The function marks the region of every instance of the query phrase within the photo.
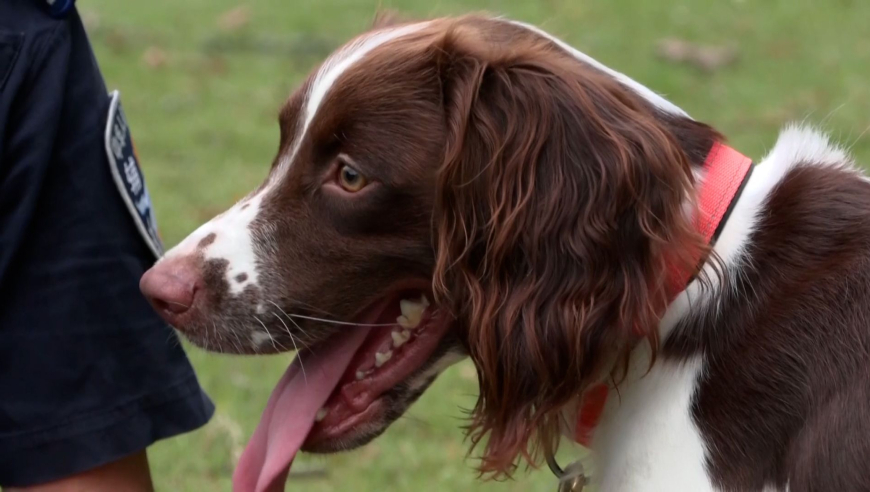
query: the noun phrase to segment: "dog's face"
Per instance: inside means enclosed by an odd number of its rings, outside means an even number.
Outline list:
[[[327,414],[308,443],[311,450],[330,451],[358,446],[376,436],[405,411],[443,369],[460,358],[461,351],[446,312],[436,309],[431,286],[435,259],[431,233],[437,169],[444,156],[446,126],[436,74],[423,56],[397,59],[381,48],[395,37],[421,30],[419,24],[362,37],[331,56],[288,100],[280,112],[280,146],[264,184],[234,206],[198,229],[173,249],[143,280],[143,288],[166,319],[196,345],[214,351],[259,354],[299,349],[316,350],[319,343],[369,325],[374,326],[326,408]],[[358,402],[342,401],[341,393],[353,392]]]
[[[655,342],[655,317],[664,303],[664,270],[695,261],[670,254],[675,243],[696,244],[684,207],[692,188],[689,159],[676,134],[705,153],[715,136],[710,129],[669,117],[609,74],[585,63],[533,30],[503,21],[471,17],[379,28],[358,38],[329,57],[289,99],[280,113],[281,143],[266,181],[246,198],[190,235],[143,277],[142,288],[158,311],[195,344],[211,350],[254,354],[300,349],[302,362],[323,375],[325,389],[307,387],[305,393],[324,391],[325,402],[303,448],[315,451],[345,450],[368,442],[402,414],[444,368],[469,353],[478,370],[482,392],[473,416],[474,443],[490,432],[483,468],[507,471],[518,455],[529,455],[531,436],[552,441],[558,410],[643,338]]]

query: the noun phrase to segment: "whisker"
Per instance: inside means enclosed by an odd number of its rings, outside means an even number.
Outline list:
[[[273,337],[267,327],[257,316],[253,316],[261,325],[264,329],[269,337],[274,349],[278,352],[278,346],[277,348],[275,340]],[[282,349],[286,350],[286,348],[282,346]]]
[[[171,342],[173,345],[173,347],[178,347],[182,346],[181,337],[174,327],[168,324],[164,325],[169,329],[169,333],[167,338],[167,342]]]
[[[291,341],[296,348],[297,348],[297,352],[296,356],[299,360],[301,369],[303,373],[303,377],[307,386],[307,376],[305,371],[303,362],[302,358],[295,341],[291,333]],[[288,318],[297,328],[301,330],[301,327],[290,318]]]
[[[297,318],[321,322],[338,325],[353,326],[377,327],[390,326],[397,326],[397,323],[368,324],[364,323],[360,323],[346,322],[326,319],[302,315],[294,314],[287,314],[288,318]]]
[[[319,312],[326,316],[331,317],[335,317],[335,315],[323,309],[313,305],[309,304],[297,299],[287,296],[285,296],[288,300],[295,304],[298,304],[309,309]],[[276,304],[274,302],[270,301],[272,304]]]
[[[303,361],[300,352],[296,343],[295,338],[288,326],[278,314],[273,312],[273,316],[274,314],[284,326],[287,333],[288,334],[296,352],[296,356],[299,360],[301,369],[303,373],[303,377],[307,385],[307,375],[305,371]],[[275,306],[278,310],[287,315],[287,313],[278,305],[274,302],[270,300],[269,302]],[[299,330],[304,332],[298,324],[296,324],[288,315],[288,320],[290,320]],[[308,348],[304,345],[303,343],[303,348]]]
[[[224,351],[222,347],[222,343],[223,339],[221,334],[217,327],[215,322],[213,320],[213,330],[218,342],[216,345],[217,351],[223,355]]]
[[[209,351],[211,350],[210,345],[211,347],[211,343],[209,337],[209,333],[207,327],[206,327],[203,334],[203,341],[204,349]]]
[[[286,316],[289,321],[291,321],[302,334],[307,336],[307,335],[300,325],[294,322],[290,316],[276,303],[270,300],[269,302],[275,306],[280,312]],[[287,332],[295,346],[294,336],[289,328],[283,320],[277,313],[273,313],[284,325]],[[300,342],[307,350],[307,344],[302,343],[302,340],[300,338]]]
[[[233,344],[236,349],[238,353],[244,353],[243,349],[241,345],[241,341],[237,332],[235,331],[231,331],[235,339],[235,341],[233,341]]]
[[[398,326],[398,323],[358,323],[334,320],[297,314],[289,314],[285,311],[277,304],[271,300],[267,302],[272,304],[283,313],[286,317],[292,321],[292,318],[296,318],[332,324],[336,325],[351,326],[376,327]],[[437,313],[437,308],[431,312],[433,314]]]
[[[296,345],[293,334],[284,320],[280,317],[278,313],[271,313],[281,322],[285,329],[286,334],[287,333],[291,340],[297,353],[299,352],[298,347],[296,347]]]
[[[170,329],[167,335],[166,340],[165,342],[168,343],[174,339],[178,340],[177,339],[177,335],[174,330],[171,326],[167,324],[166,327]]]
[[[222,346],[224,342],[223,336],[221,332],[217,329],[216,324],[214,326],[214,330],[218,340],[219,346]],[[221,347],[221,353],[223,353],[223,349]]]

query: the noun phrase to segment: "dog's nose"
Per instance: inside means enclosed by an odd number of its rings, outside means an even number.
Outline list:
[[[189,311],[194,304],[197,293],[201,287],[201,281],[195,263],[192,258],[183,257],[167,258],[160,262],[147,271],[140,280],[140,290],[161,317],[169,323],[178,328],[177,323],[179,317]]]

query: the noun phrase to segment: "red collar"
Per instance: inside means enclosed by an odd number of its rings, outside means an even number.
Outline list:
[[[708,244],[714,244],[751,173],[753,163],[750,159],[729,146],[715,142],[703,165],[704,175],[698,197],[698,206],[695,222],[696,228],[704,237]],[[588,447],[592,437],[592,433],[599,421],[608,396],[608,388],[604,383],[589,389],[582,395],[576,418],[575,439],[579,444]],[[672,270],[668,284],[675,297],[686,288],[692,277],[693,273],[677,270]]]

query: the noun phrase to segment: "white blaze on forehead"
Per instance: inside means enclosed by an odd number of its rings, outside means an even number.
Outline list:
[[[374,32],[352,42],[331,56],[323,65],[315,76],[299,115],[299,130],[289,152],[279,157],[278,164],[271,174],[267,183],[256,195],[242,200],[225,212],[203,225],[167,253],[165,257],[195,254],[200,254],[207,260],[227,260],[226,278],[231,294],[237,295],[250,285],[258,286],[256,241],[251,225],[259,213],[263,199],[286,174],[293,162],[309,127],[322,103],[339,77],[377,47],[403,36],[416,32],[426,26],[428,21]],[[211,234],[215,234],[213,241],[200,247],[200,242]]]
[[[524,23],[516,21],[507,21],[512,24],[524,28],[541,36],[551,41],[576,58],[592,66],[598,70],[614,78],[627,87],[631,89],[660,109],[673,114],[689,117],[686,112],[649,88],[639,83],[622,73],[616,71],[612,69],[550,34],[534,26]]]
[[[271,179],[279,180],[291,166],[310,126],[319,108],[338,78],[350,68],[365,58],[371,51],[388,42],[419,31],[427,26],[430,22],[422,22],[398,27],[380,30],[361,37],[345,46],[326,60],[316,75],[311,85],[305,102],[299,116],[300,120],[299,131],[288,155],[280,159],[278,168]]]

